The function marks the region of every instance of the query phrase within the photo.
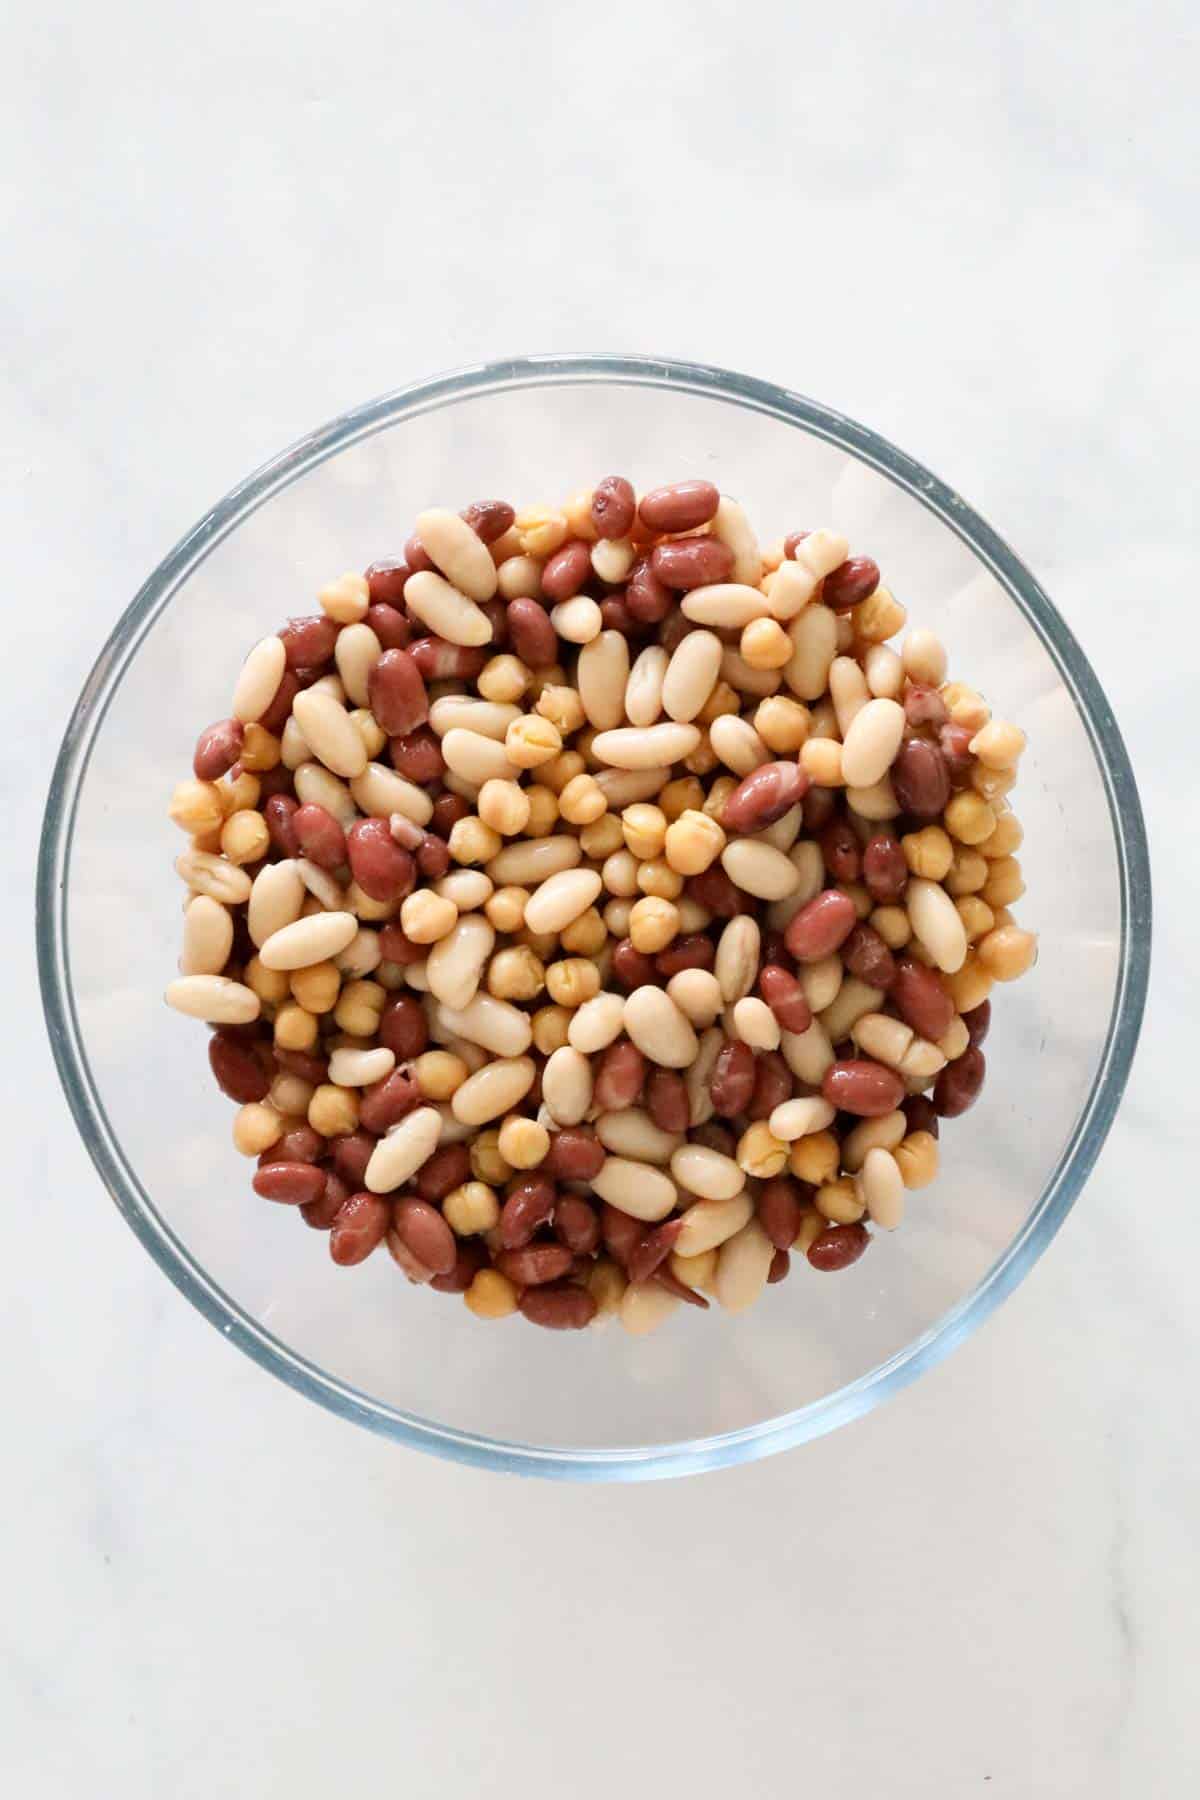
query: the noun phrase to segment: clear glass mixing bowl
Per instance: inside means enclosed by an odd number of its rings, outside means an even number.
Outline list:
[[[397,1441],[467,1462],[561,1478],[641,1480],[735,1463],[789,1447],[857,1416],[931,1365],[984,1319],[1048,1245],[1094,1164],[1127,1077],[1142,1013],[1150,952],[1150,888],[1144,825],[1130,765],[1110,709],[1079,647],[1030,573],[957,494],[864,427],[777,387],[716,369],[633,358],[560,356],[468,369],[380,398],[313,433],[221,500],[155,571],[111,634],[70,720],[50,790],[39,873],[38,944],[47,1021],[69,1104],[103,1182],[159,1266],[226,1337],[299,1391]],[[799,1266],[745,1317],[682,1310],[655,1338],[632,1340],[617,1327],[564,1336],[475,1321],[459,1301],[408,1286],[385,1255],[343,1272],[290,1211],[258,1202],[230,1141],[231,1108],[208,1077],[204,1031],[161,1003],[177,961],[181,900],[165,803],[203,725],[225,713],[245,648],[312,600],[326,578],[398,550],[418,509],[499,492],[518,501],[554,497],[615,468],[639,485],[702,473],[745,501],[766,537],[820,522],[875,556],[914,620],[940,632],[959,671],[1030,735],[1015,802],[1026,828],[1024,920],[1042,933],[1037,970],[997,995],[986,1090],[975,1111],[943,1132],[943,1172],[935,1187],[911,1196],[908,1222],[837,1278]]]

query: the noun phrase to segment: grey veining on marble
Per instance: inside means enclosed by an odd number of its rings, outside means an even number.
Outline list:
[[[8,951],[3,1062],[9,1172],[0,1362],[8,1434],[0,1586],[0,1780],[28,1800],[407,1793],[412,1799],[659,1791],[924,1800],[1173,1800],[1195,1789],[1200,1739],[1193,1684],[1200,1468],[1191,1385],[1198,1363],[1193,1026],[1198,1007],[1195,610],[1196,24],[1184,4],[917,6],[549,7],[240,6],[75,8],[59,19],[18,0],[0,23],[9,84],[0,119],[5,275],[0,291],[0,492],[9,682],[4,808],[14,842],[0,877]],[[553,348],[658,351],[751,370],[864,418],[956,485],[1031,562],[1084,644],[1113,701],[1142,784],[1156,867],[1156,968],[1142,1051],[1123,1109],[1085,1196],[1038,1269],[981,1335],[884,1410],[787,1458],[682,1485],[599,1491],[507,1482],[402,1453],[322,1414],[232,1352],[159,1276],[103,1194],[61,1101],[40,1027],[29,898],[44,787],[64,717],[114,616],[171,542],[249,468],[342,407],[436,368]]]

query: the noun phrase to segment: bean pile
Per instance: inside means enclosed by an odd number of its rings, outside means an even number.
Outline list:
[[[967,1111],[983,1088],[991,984],[1021,976],[1035,960],[1036,938],[1014,923],[1022,830],[1007,800],[1025,737],[964,683],[946,681],[946,650],[926,629],[888,646],[907,620],[872,561],[831,530],[796,531],[764,554],[742,507],[699,479],[636,495],[628,480],[610,476],[564,505],[520,512],[496,500],[421,514],[400,558],[340,577],[320,594],[321,613],[292,619],[245,658],[228,717],[205,729],[169,810],[192,840],[175,865],[188,888],[182,961],[167,1002],[215,1027],[208,1051],[216,1082],[239,1106],[233,1141],[258,1163],[253,1188],[326,1232],[335,1264],[358,1264],[383,1243],[409,1280],[463,1296],[473,1314],[572,1330],[615,1311],[631,1333],[649,1332],[681,1303],[742,1310],[789,1273],[793,1251],[821,1272],[849,1267],[937,1173],[939,1121]]]

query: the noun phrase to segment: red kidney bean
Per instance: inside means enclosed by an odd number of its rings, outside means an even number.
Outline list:
[[[539,1172],[519,1178],[510,1184],[499,1217],[499,1235],[502,1246],[507,1249],[519,1248],[531,1242],[535,1232],[553,1214],[558,1196],[555,1183]]]
[[[819,1234],[807,1251],[808,1260],[814,1269],[824,1272],[838,1272],[856,1262],[864,1253],[870,1241],[870,1235],[861,1223],[831,1225]]]
[[[644,1233],[635,1244],[629,1257],[627,1272],[630,1280],[637,1283],[645,1282],[666,1259],[674,1248],[682,1230],[684,1221],[682,1217],[676,1217]]]
[[[413,944],[404,934],[399,924],[393,921],[384,924],[379,933],[379,943],[382,960],[394,963],[402,967],[425,960],[429,946]]]
[[[895,958],[896,973],[890,992],[890,998],[903,1019],[921,1037],[936,1043],[947,1031],[955,1015],[954,1002],[937,972],[910,956],[900,955]]]
[[[636,949],[629,938],[619,940],[614,948],[612,958],[612,971],[617,980],[628,990],[645,985],[660,985],[655,962],[649,955]]]
[[[280,1203],[297,1205],[319,1201],[324,1192],[326,1177],[324,1170],[305,1162],[273,1161],[259,1167],[251,1182],[258,1196]]]
[[[794,1081],[787,1063],[778,1051],[760,1053],[755,1059],[755,1081],[753,1093],[746,1109],[746,1116],[752,1122],[767,1118],[776,1107],[792,1096]]]
[[[404,558],[412,573],[432,570],[435,566],[425,550],[418,536],[414,533],[406,541],[404,548]]]
[[[736,1118],[745,1111],[753,1095],[756,1077],[755,1053],[743,1042],[725,1042],[719,1051],[713,1069],[710,1084],[710,1096],[716,1113],[723,1118]]]
[[[655,1123],[661,1130],[673,1133],[684,1133],[688,1129],[690,1104],[685,1082],[681,1074],[664,1069],[654,1069],[646,1082],[646,1107]]]
[[[777,1248],[769,1266],[767,1280],[768,1285],[774,1285],[786,1279],[790,1271],[790,1257],[787,1249]]]
[[[711,971],[715,961],[715,947],[711,939],[703,933],[692,933],[678,938],[655,957],[655,971],[665,981],[684,970],[698,968]]]
[[[804,1207],[801,1189],[795,1181],[784,1177],[778,1177],[765,1182],[757,1197],[757,1215],[764,1231],[777,1250],[789,1250],[799,1230]]]
[[[392,1211],[392,1228],[415,1258],[434,1275],[447,1275],[454,1269],[457,1256],[456,1240],[449,1225],[438,1211],[427,1202],[407,1195],[394,1203]]]
[[[858,923],[853,929],[841,947],[841,954],[844,964],[851,974],[871,986],[886,990],[891,986],[896,974],[896,964],[891,951],[878,932],[868,924]]]
[[[265,803],[270,799],[286,795],[290,796],[292,792],[292,771],[281,763],[273,768],[262,772],[258,776],[260,787],[259,804],[265,811]]]
[[[426,1048],[428,1041],[428,1026],[423,1007],[411,994],[400,994],[388,1002],[381,1015],[378,1033],[379,1043],[394,1052],[398,1062],[414,1059]]]
[[[818,894],[795,914],[785,930],[785,941],[788,951],[799,962],[813,962],[831,954],[843,944],[857,922],[857,914],[852,898],[838,890],[831,889]]]
[[[294,817],[299,805],[293,796],[285,794],[274,794],[261,807],[273,847],[286,857],[299,856],[299,847],[294,828]]]
[[[654,1284],[662,1287],[686,1304],[708,1310],[709,1302],[704,1296],[678,1279],[666,1265],[661,1265],[654,1273],[651,1279]]]
[[[719,539],[712,537],[681,538],[658,546],[652,552],[650,563],[652,572],[664,586],[679,591],[688,591],[697,587],[726,581],[732,572],[734,561],[733,551]]]
[[[328,1058],[299,1051],[293,1051],[275,1048],[273,1054],[276,1065],[282,1071],[296,1075],[315,1086],[328,1080]]]
[[[908,738],[903,742],[890,770],[890,776],[896,798],[903,810],[918,819],[932,819],[940,816],[950,796],[950,777],[946,762],[938,747],[919,738]]]
[[[709,481],[694,479],[658,487],[644,495],[638,507],[638,517],[646,530],[656,533],[674,533],[692,530],[710,521],[716,515],[720,499],[719,490]]]
[[[794,559],[799,543],[810,535],[809,530],[799,530],[788,534],[784,541],[784,553],[785,559]]]
[[[430,828],[431,832],[444,840],[448,838],[453,827],[459,820],[469,815],[471,808],[462,796],[450,791],[439,796],[434,802]]]
[[[414,1183],[419,1197],[430,1202],[440,1202],[455,1188],[471,1180],[471,1167],[469,1151],[465,1144],[449,1144],[438,1147],[416,1173]]]
[[[573,1262],[573,1253],[563,1244],[542,1242],[502,1251],[495,1257],[495,1267],[519,1286],[537,1286],[556,1281],[569,1272]]]
[[[327,1150],[326,1140],[304,1121],[292,1126],[266,1151],[259,1157],[259,1167],[278,1161],[311,1163],[315,1164],[323,1158]]]
[[[370,605],[364,621],[374,632],[383,650],[406,650],[412,639],[412,627],[409,620],[397,607],[382,602]]]
[[[331,1258],[338,1266],[354,1266],[365,1260],[386,1237],[391,1215],[391,1207],[388,1201],[366,1191],[360,1191],[350,1196],[342,1205],[333,1223],[329,1246]]]
[[[472,528],[484,543],[490,545],[502,536],[514,524],[515,509],[508,503],[497,500],[484,500],[472,503],[462,510],[460,515]]]
[[[326,1170],[324,1191],[317,1201],[301,1203],[299,1213],[309,1227],[316,1230],[330,1230],[343,1203],[349,1198],[351,1190],[347,1183],[331,1167]]]
[[[809,835],[816,835],[833,816],[836,810],[837,800],[835,791],[827,788],[811,787],[805,795],[802,807],[802,817],[805,830]]]
[[[633,524],[637,509],[635,490],[627,479],[617,476],[602,478],[593,491],[590,510],[591,522],[600,539],[621,539],[627,536]]]
[[[429,727],[423,726],[413,732],[391,738],[389,752],[393,767],[410,781],[419,786],[429,786],[441,779],[446,767],[439,740]]]
[[[961,1015],[967,1028],[971,1047],[979,1048],[987,1037],[991,1020],[991,1001],[987,998],[976,1007]]]
[[[429,714],[429,704],[423,674],[412,650],[391,649],[384,651],[368,674],[368,693],[371,710],[383,731],[390,737],[405,736],[426,722]]]
[[[456,645],[434,635],[412,640],[407,653],[415,664],[424,681],[454,679],[472,682],[481,671],[489,655],[483,648]],[[423,721],[414,719],[414,725]]]
[[[970,773],[975,760],[968,749],[975,733],[968,727],[949,721],[939,730],[939,745],[951,782],[962,783]]]
[[[636,635],[639,628],[624,601],[614,595],[609,595],[600,601],[601,629],[606,630],[614,630],[625,636]]]
[[[800,983],[793,974],[773,963],[762,967],[759,977],[759,991],[783,1030],[793,1033],[803,1033],[812,1024],[812,1013]]]
[[[775,761],[756,768],[741,781],[725,802],[721,821],[725,829],[743,834],[755,833],[776,822],[803,799],[809,784],[807,773],[795,762]]]
[[[335,621],[324,614],[290,618],[278,634],[285,647],[286,665],[294,670],[318,669],[332,657],[339,629]]]
[[[570,598],[579,593],[591,574],[590,545],[582,540],[574,539],[567,542],[549,556],[542,569],[541,583],[543,593],[549,601],[556,603]]]
[[[420,1103],[421,1093],[419,1085],[410,1068],[402,1065],[383,1078],[364,1089],[361,1097],[359,1117],[362,1128],[380,1136]]]
[[[823,829],[819,841],[825,867],[836,882],[856,882],[860,876],[862,857],[859,841],[848,821],[834,817]]]
[[[413,571],[402,557],[373,562],[364,572],[368,585],[368,596],[371,604],[386,604],[396,608],[402,604],[405,584]]]
[[[847,559],[824,578],[821,597],[825,604],[836,613],[846,613],[874,592],[879,585],[880,573],[877,563],[871,557],[861,556]]]
[[[938,729],[948,721],[948,713],[944,700],[936,688],[920,683],[910,682],[906,687],[903,701],[907,724],[914,731],[926,725]]]
[[[575,1255],[590,1256],[598,1247],[600,1239],[600,1221],[595,1209],[583,1196],[568,1194],[560,1198],[555,1208],[553,1226],[555,1234]]]
[[[467,1290],[479,1270],[487,1266],[489,1259],[485,1246],[474,1239],[458,1242],[454,1268],[447,1274],[434,1275],[428,1284],[437,1291],[447,1293],[461,1293]]]
[[[245,1104],[264,1100],[271,1081],[264,1061],[257,1056],[249,1043],[236,1039],[226,1030],[219,1030],[210,1037],[208,1051],[210,1066],[219,1089],[235,1102]]]
[[[736,1139],[734,1133],[726,1126],[719,1123],[715,1120],[709,1120],[694,1129],[691,1135],[691,1141],[703,1148],[707,1148],[732,1158],[736,1149]]]
[[[346,835],[349,864],[355,881],[371,899],[381,902],[395,901],[409,894],[415,885],[416,873],[413,857],[393,840],[387,820],[379,818],[356,819]]]
[[[939,1123],[938,1116],[931,1100],[926,1095],[911,1095],[903,1102],[901,1110],[904,1112],[909,1132],[925,1131],[932,1135],[935,1139],[939,1137]]]
[[[629,1260],[645,1232],[645,1224],[605,1202],[601,1208],[601,1236],[606,1250],[622,1269],[627,1269]]]
[[[879,1117],[898,1108],[905,1095],[904,1084],[900,1074],[866,1057],[836,1061],[824,1075],[821,1091],[825,1099],[839,1110],[861,1118]]]
[[[416,1284],[431,1284],[434,1278],[433,1274],[413,1253],[394,1227],[389,1227],[386,1242],[388,1253],[410,1282]]]
[[[594,1104],[602,1111],[622,1110],[634,1104],[641,1093],[645,1076],[645,1060],[642,1054],[630,1040],[622,1038],[608,1046],[602,1053],[596,1066],[593,1093]]]
[[[299,680],[292,670],[286,668],[271,703],[260,717],[258,723],[266,730],[274,734],[281,733],[290,714],[295,696],[300,690]]]
[[[541,1167],[548,1175],[564,1181],[590,1181],[600,1170],[605,1160],[605,1150],[590,1128],[579,1126],[564,1128],[551,1134],[549,1151]]]
[[[509,632],[513,649],[518,658],[530,668],[543,667],[556,661],[558,640],[555,630],[546,611],[535,599],[520,597],[509,602],[507,612]]]
[[[550,1283],[526,1288],[519,1298],[519,1310],[528,1321],[543,1328],[554,1330],[582,1330],[591,1322],[597,1312],[597,1302],[587,1288],[570,1283]]]
[[[778,966],[786,971],[791,960],[787,953],[783,931],[772,928],[763,929],[761,940],[760,966]]]
[[[714,863],[710,868],[695,876],[689,877],[685,884],[685,891],[702,906],[719,918],[728,918],[756,911],[756,904],[750,896],[739,890],[720,864]]]
[[[872,836],[864,848],[862,860],[862,876],[872,898],[877,904],[891,904],[897,901],[905,891],[908,875],[907,863],[898,839],[891,832],[879,832]]]
[[[348,855],[346,836],[338,820],[324,807],[316,803],[307,803],[298,808],[292,819],[292,826],[301,855],[327,870],[334,870],[346,864]]]
[[[492,635],[488,649],[493,652],[507,646],[509,638],[506,603],[502,598],[494,597],[488,600],[475,602],[485,615],[491,627]]]
[[[941,1070],[935,1083],[932,1098],[935,1111],[942,1117],[953,1118],[967,1111],[976,1101],[983,1087],[986,1071],[986,1063],[982,1051],[973,1046]]]
[[[197,780],[216,781],[228,772],[239,759],[244,739],[244,727],[240,720],[229,718],[214,723],[201,733],[196,743],[193,760],[193,770]]]
[[[667,617],[676,603],[673,593],[654,573],[649,558],[643,557],[636,562],[631,572],[625,594],[625,605],[632,618],[640,624],[657,624]]]
[[[378,1140],[364,1129],[330,1140],[330,1148],[336,1171],[356,1189],[363,1186],[366,1170]]]
[[[429,882],[436,881],[446,874],[450,865],[450,856],[446,841],[428,832],[424,836],[416,854],[417,867],[422,877]]]

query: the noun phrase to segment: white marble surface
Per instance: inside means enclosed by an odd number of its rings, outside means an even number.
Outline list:
[[[513,8],[340,5],[75,8],[58,18],[21,0],[5,14],[2,510],[9,661],[4,914],[10,948],[3,1058],[9,1172],[0,1365],[8,1443],[0,1581],[0,1779],[22,1797],[391,1794],[426,1796],[755,1792],[957,1800],[969,1794],[1155,1800],[1193,1790],[1200,1743],[1191,1679],[1197,1605],[1196,1262],[1200,1242],[1190,1150],[1196,997],[1194,422],[1196,413],[1195,26],[1185,5],[838,6]],[[524,349],[658,349],[768,375],[870,421],[954,482],[1032,562],[1083,641],[1115,704],[1142,784],[1156,854],[1158,958],[1144,1044],[1124,1108],[1086,1195],[1042,1264],[982,1334],[900,1399],[841,1434],[769,1463],[680,1485],[592,1490],[505,1481],[410,1455],[329,1418],[230,1350],[157,1273],[105,1197],[71,1126],[41,1033],[29,929],[32,865],[48,767],[69,706],[112,620],[149,568],[204,507],[263,457],[346,404],[438,368]]]

